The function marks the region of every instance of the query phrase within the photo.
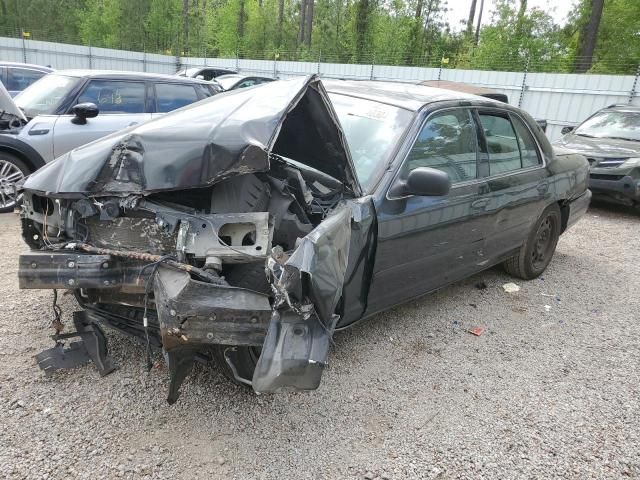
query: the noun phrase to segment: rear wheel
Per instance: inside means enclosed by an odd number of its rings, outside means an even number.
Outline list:
[[[16,187],[16,183],[23,179],[30,173],[29,169],[23,161],[14,155],[9,153],[0,151],[0,213],[11,212],[19,202],[21,196],[17,194]]]
[[[561,222],[561,214],[559,206],[556,203],[547,207],[535,224],[531,232],[518,253],[504,262],[504,268],[510,274],[521,279],[528,280],[536,278],[542,274],[547,267],[551,260],[555,251],[560,234]]]

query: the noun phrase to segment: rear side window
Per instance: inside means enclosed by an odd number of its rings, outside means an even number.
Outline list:
[[[516,131],[522,159],[522,167],[527,168],[537,166],[541,164],[540,158],[537,145],[530,131],[523,122],[522,120],[515,116],[511,116],[512,121]]]
[[[160,113],[166,113],[198,101],[198,96],[195,89],[192,85],[176,84],[164,84],[160,83],[155,85],[156,89],[156,111]]]
[[[485,135],[489,157],[490,175],[495,175],[520,169],[522,168],[521,162],[520,151],[516,134],[508,115],[481,113],[479,115],[482,128]]]
[[[15,68],[8,68],[7,90],[12,91],[21,91],[23,90],[46,74],[46,73],[34,70]]]
[[[96,104],[102,113],[145,113],[145,84],[141,82],[111,81],[105,80],[91,80],[79,98],[77,103],[91,102]]]
[[[463,109],[456,109],[434,114],[427,122],[421,131],[402,168],[402,175],[406,176],[412,170],[419,167],[428,167],[438,169],[447,173],[453,183],[457,183],[477,179],[477,132],[469,110]]]

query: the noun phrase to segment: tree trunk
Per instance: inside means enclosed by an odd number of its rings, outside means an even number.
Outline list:
[[[479,38],[481,26],[483,10],[484,6],[484,0],[480,0],[480,9],[478,17],[478,21],[475,33],[475,45],[477,46],[479,42]]]
[[[472,0],[472,2],[470,8],[469,15],[466,28],[467,34],[470,37],[473,29],[473,25],[475,17],[477,0]]]
[[[189,49],[189,0],[183,0],[183,7],[182,11],[183,23],[183,54],[187,56]]]
[[[284,15],[284,0],[279,0],[278,7],[278,31],[277,44],[278,48],[281,48],[282,44],[283,29]]]
[[[239,0],[239,10],[237,28],[237,32],[238,44],[240,41],[244,36],[245,22],[245,0]]]
[[[595,49],[599,27],[602,15],[604,0],[591,0],[591,10],[589,20],[582,28],[580,34],[578,47],[575,64],[575,73],[583,73],[587,71],[591,68],[593,61],[593,56]]]
[[[356,51],[356,61],[359,62],[363,61],[365,50],[365,43],[367,35],[367,31],[369,26],[370,0],[357,0],[356,11],[356,43],[355,47]]]
[[[298,43],[301,44],[305,41],[305,31],[306,21],[305,21],[307,6],[307,0],[301,0],[300,9],[300,19],[298,37]]]
[[[305,31],[305,40],[306,46],[310,48],[311,44],[312,30],[313,26],[314,10],[314,0],[307,0],[307,10],[305,20],[306,24]]]

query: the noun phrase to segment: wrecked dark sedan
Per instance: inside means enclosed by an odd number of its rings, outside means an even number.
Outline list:
[[[529,280],[541,274],[550,262],[560,234],[583,215],[589,205],[588,164],[584,156],[555,153],[533,119],[519,109],[484,98],[430,87],[373,82],[321,81],[315,76],[268,83],[257,87],[225,93],[71,151],[30,176],[23,185],[22,223],[24,239],[32,250],[20,256],[19,279],[21,288],[54,289],[54,347],[37,356],[46,373],[92,359],[102,375],[114,369],[101,327],[105,325],[141,338],[149,356],[161,349],[170,373],[168,402],[174,402],[195,361],[214,361],[233,381],[250,386],[257,392],[317,389],[335,330],[500,263],[516,277]],[[73,314],[74,328],[63,330],[56,289],[72,290],[81,308]]]

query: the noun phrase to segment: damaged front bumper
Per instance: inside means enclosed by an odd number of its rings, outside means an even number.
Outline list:
[[[19,261],[19,287],[25,289],[73,289],[81,305],[90,311],[87,321],[105,324],[138,336],[151,335],[153,344],[163,349],[171,377],[168,400],[171,404],[178,399],[180,386],[200,354],[214,345],[262,347],[252,378],[243,378],[238,375],[231,355],[224,355],[237,381],[251,385],[256,392],[269,393],[287,390],[308,390],[318,388],[328,356],[330,341],[338,319],[335,310],[341,296],[349,253],[352,213],[346,201],[308,235],[300,240],[296,249],[288,255],[276,246],[263,264],[272,291],[271,295],[227,284],[223,278],[209,275],[206,271],[191,265],[153,255],[129,251],[112,250],[79,243],[69,243],[61,247],[22,254]],[[112,309],[114,297],[121,304],[119,312]],[[131,325],[136,309],[141,314],[137,318],[138,325]]]

